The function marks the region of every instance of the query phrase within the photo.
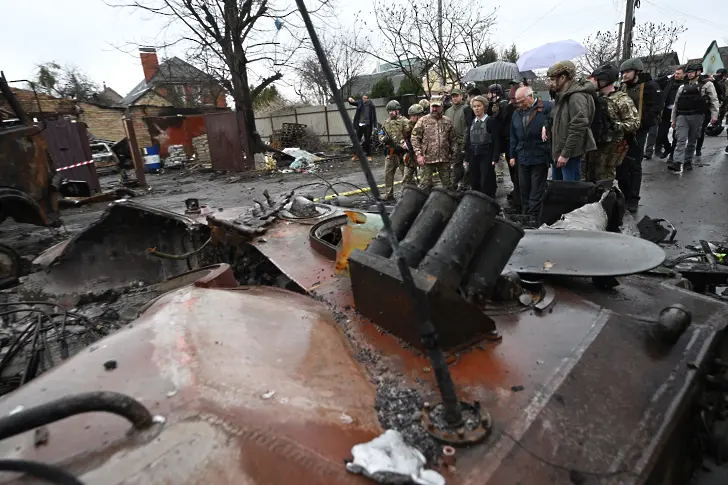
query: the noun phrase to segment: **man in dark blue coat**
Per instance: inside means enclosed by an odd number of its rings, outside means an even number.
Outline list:
[[[539,217],[551,158],[550,150],[543,131],[547,124],[552,105],[550,101],[535,100],[532,89],[526,85],[516,90],[515,103],[518,107],[513,114],[510,130],[510,150],[511,158],[509,162],[512,167],[517,166],[519,173],[521,204],[523,213],[533,217]]]
[[[353,120],[353,125],[357,131],[357,135],[360,139],[364,138],[363,148],[369,161],[372,161],[371,155],[372,153],[372,145],[371,140],[373,127],[377,126],[376,108],[367,94],[364,94],[360,100],[356,101],[352,98],[347,99],[350,105],[357,106]],[[353,154],[352,160],[358,160],[357,154]]]

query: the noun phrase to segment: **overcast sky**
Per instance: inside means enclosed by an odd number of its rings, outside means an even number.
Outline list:
[[[122,95],[126,94],[143,78],[139,57],[119,51],[116,47],[122,47],[131,42],[151,44],[165,36],[160,33],[163,24],[149,15],[107,6],[102,0],[3,0],[3,28],[4,46],[0,55],[0,67],[9,79],[26,79],[32,76],[37,64],[51,61],[77,66],[99,84],[104,82]],[[610,0],[554,0],[547,2],[540,0],[499,1],[479,0],[486,10],[498,6],[497,24],[493,36],[493,42],[504,45],[515,42],[520,53],[546,42],[571,38],[578,41],[599,30],[615,29],[624,16],[624,1]],[[683,0],[643,0],[636,12],[637,22],[677,22],[689,28],[675,47],[681,61],[702,56],[712,40],[716,39],[721,46],[728,43],[728,33],[725,24],[723,0],[697,0],[691,3]],[[345,28],[359,10],[366,14],[371,12],[371,0],[338,0],[337,17]],[[184,51],[171,48],[165,54],[182,56]],[[693,11],[690,5],[699,5],[700,9]],[[291,90],[283,88],[288,96]]]

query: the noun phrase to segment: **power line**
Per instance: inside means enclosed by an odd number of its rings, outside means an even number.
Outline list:
[[[686,13],[667,5],[659,5],[650,0],[644,0],[649,4],[654,7],[658,10],[667,15],[678,15],[695,20],[711,27],[723,29],[725,27],[718,23],[699,17]]]
[[[531,24],[524,30],[515,37],[512,39],[514,40],[520,37],[529,30],[550,14],[556,9],[566,2],[566,0],[562,0],[562,1],[548,11],[534,22]]]

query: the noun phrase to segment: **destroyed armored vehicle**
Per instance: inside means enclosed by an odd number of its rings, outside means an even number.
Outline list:
[[[25,290],[41,292],[54,308],[52,316],[35,313],[37,334],[44,335],[51,354],[65,335],[51,326],[77,314],[83,304],[136,300],[117,312],[132,323],[87,347],[73,349],[66,360],[3,397],[0,403],[1,470],[21,471],[34,477],[62,476],[85,483],[130,483],[312,485],[386,483],[528,485],[557,484],[707,484],[721,472],[727,443],[725,303],[679,287],[674,280],[647,273],[665,259],[660,247],[638,238],[606,232],[525,230],[500,216],[492,200],[471,191],[460,197],[438,188],[430,194],[408,187],[391,215],[393,232],[412,275],[416,295],[406,295],[386,234],[361,232],[372,213],[340,210],[300,200],[293,206],[290,194],[256,203],[254,208],[216,210],[189,199],[183,215],[124,201],[113,203],[98,222],[39,258],[44,270],[29,276]],[[607,290],[592,278],[616,278],[617,287]],[[3,483],[22,483],[18,475],[5,474]],[[41,307],[17,300],[17,311]],[[426,306],[430,316],[423,325],[418,313]]]

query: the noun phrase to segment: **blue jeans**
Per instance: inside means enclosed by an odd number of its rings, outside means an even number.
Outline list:
[[[582,158],[580,157],[573,157],[568,159],[567,163],[563,168],[558,168],[554,162],[552,172],[552,180],[576,181],[580,181],[580,173]]]

